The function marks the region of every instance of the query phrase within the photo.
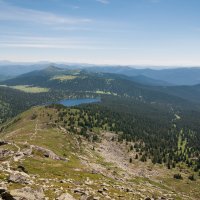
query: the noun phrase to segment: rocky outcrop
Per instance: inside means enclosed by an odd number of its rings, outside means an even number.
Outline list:
[[[1,140],[0,141],[0,146],[8,144],[8,142]]]
[[[23,184],[27,184],[31,183],[29,175],[23,172],[17,172],[13,171],[8,178],[8,181],[11,182]]]
[[[81,200],[94,200],[94,196],[92,195],[87,196],[89,195],[82,195],[80,199]]]
[[[76,188],[75,190],[74,188],[74,193],[81,194],[81,195],[85,195],[85,193],[84,189],[80,188]]]
[[[0,200],[17,200],[8,192],[6,187],[1,187],[0,185]]]
[[[56,200],[75,200],[75,197],[74,199],[72,195],[71,197],[71,195],[67,193],[63,193],[60,197],[56,198]]]
[[[32,153],[32,149],[30,148],[31,149],[26,148],[28,149],[23,149],[22,152],[25,156],[30,156]]]
[[[11,151],[6,149],[0,149],[0,159],[2,159],[10,155],[11,153]]]
[[[57,155],[52,151],[48,149],[42,147],[31,145],[31,149],[32,148],[43,153],[44,156],[50,158],[54,160],[62,160],[67,161],[67,159],[65,158],[63,158]]]
[[[17,200],[22,200],[20,199],[27,200],[44,200],[45,198],[45,197],[44,193],[42,189],[33,189],[29,187],[25,187],[25,188],[13,190],[9,193]]]

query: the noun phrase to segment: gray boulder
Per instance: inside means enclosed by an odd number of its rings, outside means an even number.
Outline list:
[[[0,141],[0,146],[8,144],[8,142],[1,140]]]
[[[28,149],[23,149],[22,152],[25,156],[30,156],[32,153],[32,149],[30,148],[31,149],[26,148]]]
[[[0,159],[4,158],[10,155],[11,153],[12,152],[6,149],[0,149]]]
[[[27,174],[23,172],[21,172],[15,171],[17,172],[12,172],[8,178],[8,181],[11,182],[24,184],[28,184],[31,183],[30,178],[31,177]]]
[[[94,200],[94,196],[92,195],[87,196],[89,195],[82,195],[80,199],[81,200]]]
[[[55,199],[58,200],[75,200],[75,198],[69,194],[68,193],[64,193],[59,197]]]
[[[0,200],[15,200],[13,196],[8,192],[6,187],[0,187]]]
[[[42,152],[44,156],[50,158],[54,160],[63,160],[67,161],[68,160],[57,155],[52,151],[48,149],[41,147],[32,145],[31,148],[33,148],[38,151]]]
[[[25,188],[13,190],[9,193],[17,200],[23,200],[21,199],[26,200],[45,200],[45,196],[43,191],[40,187],[40,189],[33,189],[29,187],[25,187]]]

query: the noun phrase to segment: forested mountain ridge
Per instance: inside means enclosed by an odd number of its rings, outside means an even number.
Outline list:
[[[147,107],[151,107],[152,103],[160,109],[163,106],[172,107],[178,110],[199,110],[199,102],[200,96],[198,92],[200,86],[185,86],[167,87],[143,85],[133,81],[129,76],[107,73],[108,74],[97,72],[99,73],[88,72],[84,70],[68,70],[54,66],[50,66],[42,70],[38,70],[21,75],[15,78],[0,82],[1,88],[0,99],[4,104],[9,105],[10,111],[6,114],[4,109],[2,116],[12,116],[32,106],[48,102],[54,102],[57,100],[64,98],[84,96],[107,96],[112,95],[131,99],[136,102],[142,102]],[[29,93],[34,89],[36,94]],[[13,89],[20,89],[23,91],[11,90]],[[13,106],[16,101],[17,107]],[[22,99],[18,100],[18,95]]]
[[[0,85],[0,123],[5,122],[7,119],[15,116],[21,112],[26,110],[33,106],[40,105],[47,102],[51,101],[53,102],[62,98],[68,97],[63,94],[55,91],[53,92],[41,93],[37,93],[35,94],[24,92],[14,89],[6,87],[1,87]]]
[[[113,73],[126,75],[134,78],[135,77],[142,75],[148,78],[154,79],[155,80],[160,81],[168,85],[195,85],[200,83],[200,68],[198,67],[188,67],[180,68],[182,67],[176,68],[170,68],[162,69],[142,68],[142,69],[136,66],[137,67],[117,66],[108,66],[104,67],[90,67],[86,69],[89,71],[96,72]]]
[[[9,76],[12,77],[24,74],[33,71],[33,69],[40,70],[44,69],[50,65],[66,69],[75,69],[86,70],[89,72],[113,73],[129,76],[137,82],[141,83],[145,83],[151,85],[158,85],[162,86],[171,85],[195,85],[200,83],[200,67],[176,67],[170,68],[167,66],[163,69],[161,67],[157,66],[158,69],[154,69],[156,66],[114,66],[116,65],[110,66],[111,65],[106,66],[100,65],[68,63],[64,64],[55,63],[51,64],[50,62],[28,63],[11,63],[7,62],[1,63],[0,61],[0,74],[7,77]]]
[[[145,99],[146,97],[153,101],[159,101],[159,100],[167,102],[173,101],[177,101],[181,103],[183,101],[191,101],[196,103],[200,102],[200,98],[199,91],[200,86],[164,86],[152,86],[149,81],[145,83],[141,84],[136,81],[131,77],[120,74],[116,74],[96,72],[89,72],[86,70],[68,70],[61,68],[51,66],[42,70],[38,70],[21,75],[15,78],[0,82],[0,85],[9,85],[7,86],[24,85],[36,86],[58,90],[63,90],[71,92],[89,92],[96,93],[97,91],[111,93],[119,95],[141,97]]]
[[[12,77],[4,75],[3,75],[0,74],[0,81],[3,81],[8,79]]]
[[[189,167],[180,160],[174,160],[170,161],[171,158],[167,152],[172,152],[179,155],[184,156],[187,151],[187,144],[185,144],[184,132],[182,133],[177,144],[172,138],[178,138],[172,131],[167,137],[161,133],[166,133],[167,124],[160,129],[158,125],[153,123],[147,119],[141,119],[136,116],[129,114],[125,114],[121,108],[116,108],[114,112],[108,105],[95,104],[72,108],[67,108],[60,105],[54,105],[39,107],[35,107],[19,115],[2,126],[0,135],[1,141],[0,151],[2,151],[1,157],[0,180],[4,187],[3,191],[0,195],[8,195],[13,198],[34,196],[34,198],[45,199],[45,198],[54,199],[64,197],[75,200],[86,198],[100,199],[120,198],[133,200],[151,198],[164,199],[187,199],[196,200],[199,196],[199,183],[198,173],[193,171],[192,163],[188,163]],[[194,156],[193,150],[190,150],[190,157]],[[192,187],[193,192],[189,193]],[[150,158],[155,155],[155,159]],[[180,180],[175,178],[180,176]]]
[[[195,103],[199,103],[200,101],[200,84],[192,86],[177,86],[161,87],[156,87],[155,86],[156,90],[161,91],[170,95],[176,96],[189,101],[191,102],[191,104]]]

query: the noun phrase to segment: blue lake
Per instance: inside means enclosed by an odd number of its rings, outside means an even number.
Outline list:
[[[101,102],[101,99],[99,98],[85,98],[81,99],[66,99],[56,102],[59,104],[70,107],[73,106],[75,106],[83,104],[96,103]]]

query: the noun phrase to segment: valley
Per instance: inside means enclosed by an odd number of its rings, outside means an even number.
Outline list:
[[[26,198],[30,199],[85,200],[123,199],[138,200],[160,199],[173,200],[185,199],[197,200],[200,195],[199,191],[200,181],[200,144],[199,125],[200,109],[198,93],[194,94],[194,89],[199,86],[187,86],[186,90],[181,86],[155,86],[136,83],[127,76],[100,72],[90,72],[81,69],[71,70],[50,66],[44,69],[23,74],[11,79],[0,82],[0,117],[1,121],[0,126],[0,181],[1,195],[2,199],[10,198],[15,199]],[[191,93],[194,98],[189,99]]]

